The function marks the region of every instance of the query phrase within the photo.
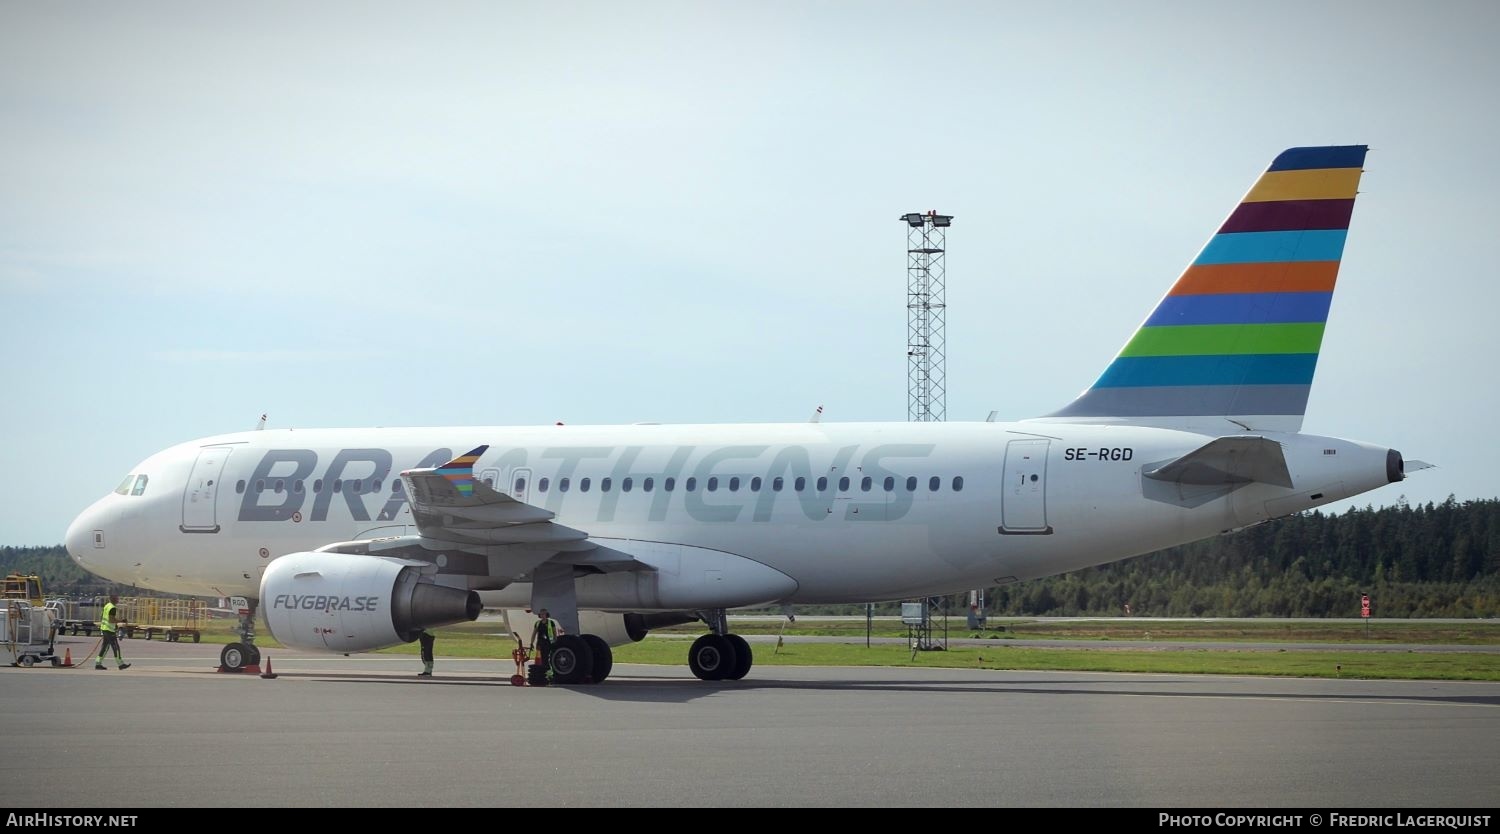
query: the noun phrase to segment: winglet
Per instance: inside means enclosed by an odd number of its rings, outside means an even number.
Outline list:
[[[436,473],[447,479],[457,492],[462,496],[467,497],[472,495],[474,483],[473,474],[473,467],[483,453],[488,449],[488,445],[482,445],[436,468]]]

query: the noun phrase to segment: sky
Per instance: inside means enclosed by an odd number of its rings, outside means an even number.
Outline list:
[[[27,3],[0,1],[0,401],[0,545],[59,544],[70,520],[154,451],[198,437],[253,428],[263,412],[272,428],[802,421],[823,404],[825,422],[907,419],[905,212],[934,210],[955,216],[947,241],[947,411],[949,420],[1018,419],[1053,412],[1090,385],[1278,151],[1298,145],[1371,145],[1303,430],[1388,445],[1439,467],[1337,506],[1495,498],[1499,292],[1495,272],[1500,6],[1492,2],[665,3]]]

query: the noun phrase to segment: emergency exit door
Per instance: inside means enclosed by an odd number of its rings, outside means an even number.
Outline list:
[[[1050,441],[1046,439],[1011,440],[1007,446],[1002,497],[1002,523],[999,530],[1002,534],[1021,534],[1042,535],[1054,532],[1047,522],[1046,505],[1046,484],[1047,454]]]

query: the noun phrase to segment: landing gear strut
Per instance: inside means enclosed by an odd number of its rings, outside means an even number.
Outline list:
[[[258,667],[261,656],[259,649],[253,644],[255,613],[259,600],[249,599],[247,608],[242,610],[237,628],[240,640],[226,645],[221,652],[221,663],[218,672],[240,673],[251,667]]]
[[[753,664],[753,653],[747,641],[738,635],[729,633],[726,612],[722,608],[699,614],[714,632],[696,639],[689,650],[688,663],[694,674],[702,680],[740,680],[747,675]]]

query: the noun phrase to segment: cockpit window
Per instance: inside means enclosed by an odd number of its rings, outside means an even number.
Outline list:
[[[126,477],[119,485],[114,492],[121,495],[128,495],[134,484],[136,477],[135,473]]]
[[[143,494],[146,488],[148,481],[148,475],[141,474],[136,477],[134,485],[130,494],[133,496],[139,496]]]

